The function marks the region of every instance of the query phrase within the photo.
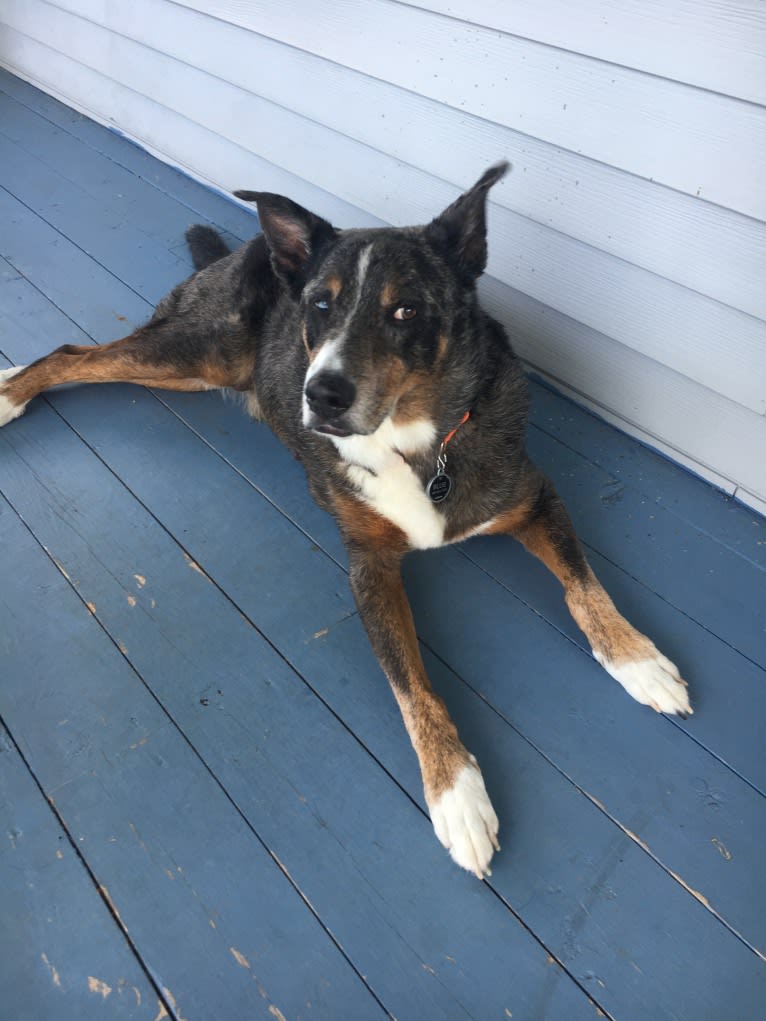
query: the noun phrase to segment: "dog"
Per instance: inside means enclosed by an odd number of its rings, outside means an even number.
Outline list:
[[[149,322],[125,338],[97,347],[65,345],[30,365],[0,371],[0,426],[18,417],[35,395],[57,384],[77,382],[128,382],[181,391],[228,389],[243,392],[250,415],[265,421],[304,466],[313,498],[335,516],[348,553],[350,585],[370,642],[390,683],[421,768],[425,797],[436,834],[456,863],[483,879],[498,848],[498,822],[475,757],[466,750],[442,700],[436,695],[425,672],[399,566],[404,554],[481,535],[510,534],[541,560],[561,582],[568,609],[590,643],[594,657],[638,702],[683,718],[692,713],[685,684],[675,666],[621,616],[589,566],[566,511],[552,484],[528,458],[525,447],[528,399],[524,372],[502,326],[479,307],[475,285],[487,262],[486,195],[509,167],[503,162],[488,169],[473,186],[426,226],[341,230],[287,198],[266,192],[235,191],[236,197],[256,204],[263,232],[233,254],[213,228],[196,224],[186,232],[196,272],[160,302]]]

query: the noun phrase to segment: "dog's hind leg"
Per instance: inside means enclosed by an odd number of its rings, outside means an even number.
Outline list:
[[[334,507],[349,554],[351,588],[372,646],[391,685],[420,764],[425,796],[437,837],[449,851],[454,861],[480,878],[490,874],[489,865],[497,844],[498,820],[488,796],[477,761],[464,747],[444,703],[432,689],[420,654],[413,618],[401,578],[400,563],[408,545],[403,531],[351,496],[335,498]]]
[[[125,338],[103,345],[85,346],[65,345],[29,365],[0,371],[0,427],[21,415],[30,401],[41,392],[58,385],[68,383],[125,382],[178,391],[197,391],[222,388],[247,389],[251,381],[252,363],[244,353],[241,358],[225,360],[209,339],[180,334],[177,325],[159,318]]]
[[[595,658],[637,701],[650,706],[657,711],[686,717],[692,713],[686,684],[675,665],[657,650],[653,643],[623,618],[590,567],[562,501],[547,478],[533,468],[528,499],[495,520],[484,534],[509,533],[520,541],[554,573],[564,587],[566,603],[574,619],[589,641]]]

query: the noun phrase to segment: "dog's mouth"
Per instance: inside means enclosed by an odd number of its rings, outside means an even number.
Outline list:
[[[339,437],[348,437],[354,434],[350,430],[346,429],[326,423],[320,423],[311,427],[314,432],[324,435]]]

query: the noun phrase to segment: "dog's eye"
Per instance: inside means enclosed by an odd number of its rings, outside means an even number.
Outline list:
[[[322,312],[327,312],[329,309],[329,301],[323,298],[314,300],[313,304],[316,309]]]
[[[405,305],[396,309],[393,314],[394,319],[401,321],[408,321],[413,319],[417,314],[417,310],[413,306]]]

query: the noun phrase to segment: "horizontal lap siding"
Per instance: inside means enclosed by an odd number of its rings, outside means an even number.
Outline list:
[[[422,222],[447,203],[490,162],[507,155],[514,171],[493,193],[488,293],[527,361],[598,409],[738,495],[766,499],[766,286],[766,193],[757,183],[766,158],[765,64],[759,56],[766,18],[752,5],[730,5],[585,4],[575,26],[560,0],[540,4],[428,0],[408,6],[384,0],[266,3],[225,0],[138,0],[127,6],[99,0],[7,0],[0,18],[0,60],[9,67],[222,188],[263,187],[285,191],[341,223]]]

